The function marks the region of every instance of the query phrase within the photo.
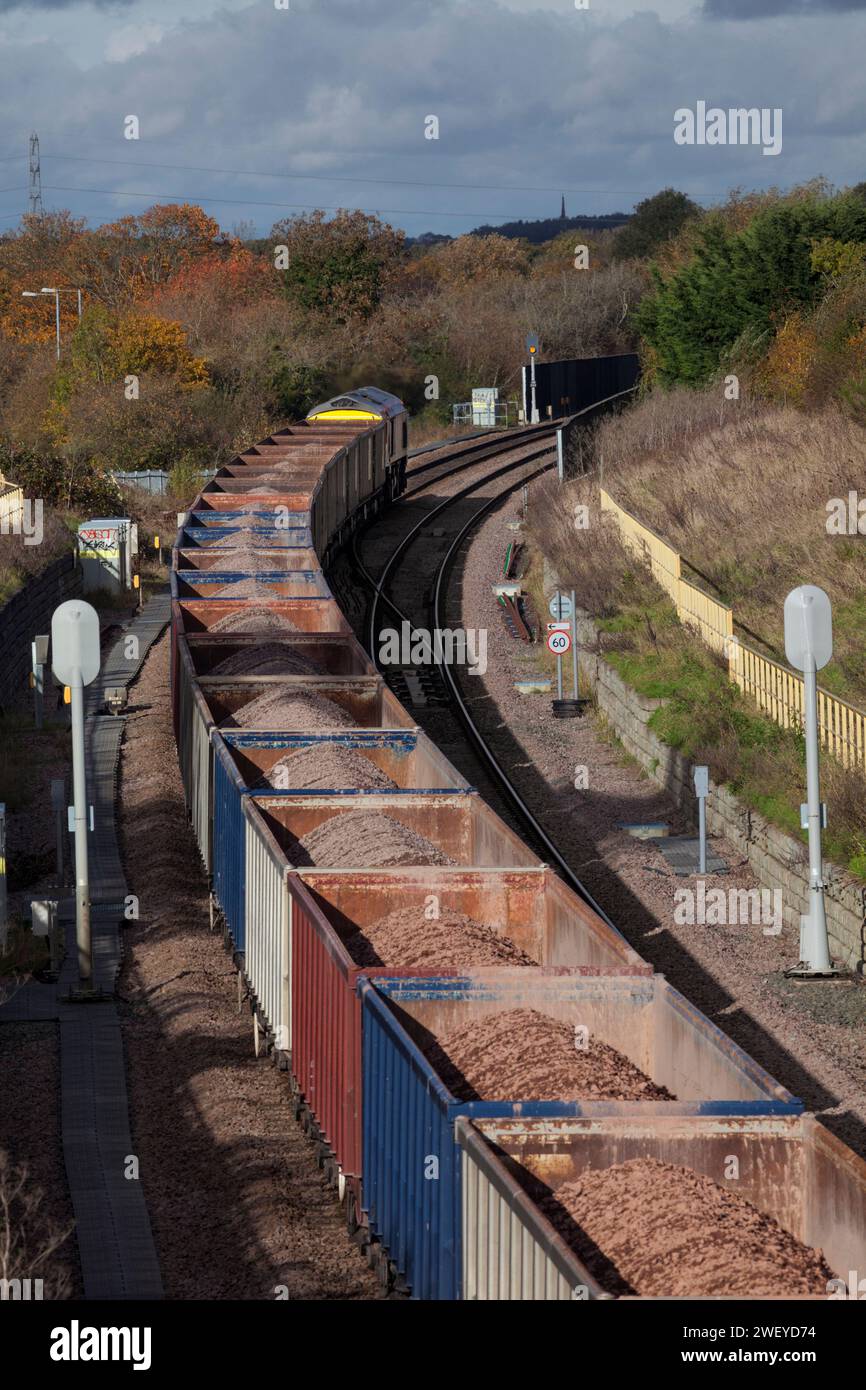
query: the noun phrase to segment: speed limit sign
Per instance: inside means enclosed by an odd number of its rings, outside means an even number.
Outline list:
[[[571,647],[571,638],[570,634],[567,630],[560,629],[549,632],[547,640],[547,645],[550,651],[556,655],[561,656],[567,653]]]

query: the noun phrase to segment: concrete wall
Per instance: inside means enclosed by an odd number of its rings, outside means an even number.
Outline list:
[[[600,710],[627,750],[654,780],[664,787],[687,818],[695,825],[697,812],[693,788],[691,762],[659,739],[648,725],[650,717],[661,701],[644,698],[625,683],[611,666],[588,648],[597,646],[597,633],[591,621],[585,618],[578,621],[581,672],[595,692]],[[799,931],[799,917],[808,907],[808,858],[805,844],[784,833],[739,801],[733,793],[712,783],[707,805],[708,833],[724,837],[747,862],[761,887],[781,890],[785,921]],[[862,969],[866,954],[866,888],[834,865],[825,862],[826,908],[831,954],[848,967]]]
[[[0,608],[0,709],[5,710],[25,708],[32,697],[29,688],[29,676],[31,669],[31,642],[36,635],[49,633],[52,613],[59,603],[81,593],[80,571],[74,564],[74,556],[70,553],[53,562],[38,576],[32,579]],[[46,671],[46,712],[53,709],[52,678]]]

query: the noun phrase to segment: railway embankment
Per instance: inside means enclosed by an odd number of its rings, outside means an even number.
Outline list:
[[[645,696],[627,683],[599,652],[599,630],[587,615],[579,620],[580,673],[595,695],[598,710],[614,734],[643,770],[668,793],[690,827],[696,826],[697,810],[693,779],[694,760],[662,740],[651,726],[652,716],[665,702]],[[712,783],[707,805],[708,834],[723,837],[741,856],[762,888],[780,891],[785,924],[798,929],[800,915],[808,910],[809,878],[808,860],[804,844],[773,824],[726,786]],[[844,966],[862,973],[866,954],[866,887],[838,866],[825,862],[825,902],[831,953]]]

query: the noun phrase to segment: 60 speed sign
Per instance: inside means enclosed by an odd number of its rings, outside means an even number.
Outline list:
[[[556,655],[561,656],[565,654],[570,650],[571,644],[571,638],[570,634],[567,630],[559,629],[548,632],[547,645],[550,651]]]

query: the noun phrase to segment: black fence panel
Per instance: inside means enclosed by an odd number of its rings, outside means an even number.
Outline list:
[[[629,353],[606,356],[556,361],[537,361],[535,365],[536,377],[536,405],[540,420],[566,416],[631,387],[637,382],[640,374],[638,354]],[[531,420],[530,368],[527,364],[523,370],[524,411],[526,420]]]

